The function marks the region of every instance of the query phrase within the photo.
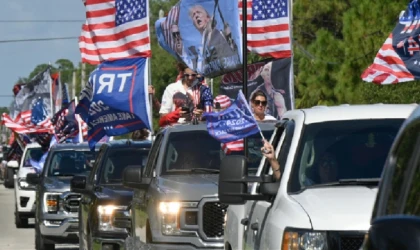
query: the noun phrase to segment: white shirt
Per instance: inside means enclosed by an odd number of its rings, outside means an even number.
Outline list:
[[[178,81],[170,84],[166,87],[166,88],[162,97],[162,101],[161,106],[159,113],[162,114],[166,114],[171,112],[175,110],[175,106],[173,102],[173,97],[175,93],[180,92],[184,94],[184,95],[188,94],[184,87],[181,80]],[[188,92],[192,95],[192,91],[191,88],[188,88]]]
[[[263,120],[264,121],[277,120],[276,118],[270,115],[268,115],[266,114]]]

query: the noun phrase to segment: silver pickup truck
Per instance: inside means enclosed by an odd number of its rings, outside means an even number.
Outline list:
[[[78,213],[81,196],[80,194],[70,192],[70,182],[74,175],[88,175],[91,170],[95,153],[90,151],[87,143],[79,144],[57,144],[52,147],[49,152],[41,174],[35,173],[29,173],[26,179],[29,184],[37,185],[36,192],[35,232],[35,246],[36,250],[51,250],[55,249],[55,244],[60,244],[79,243],[78,234]]]
[[[132,227],[131,234],[126,241],[126,249],[223,249],[223,243],[225,216],[227,205],[221,204],[218,198],[218,178],[221,160],[225,155],[225,148],[215,139],[209,135],[205,124],[192,125],[187,124],[172,126],[159,131],[153,144],[145,168],[133,167],[126,168],[123,179],[123,184],[134,189],[134,194],[131,206],[131,215]],[[251,175],[256,170],[262,156],[260,151],[262,144],[261,134],[255,134],[248,139],[249,162]],[[270,138],[274,127],[274,123],[261,123],[260,127],[266,138]],[[236,151],[229,154],[244,154],[243,151]]]

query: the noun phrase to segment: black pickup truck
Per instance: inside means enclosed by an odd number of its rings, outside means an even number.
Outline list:
[[[151,145],[150,141],[117,140],[105,143],[101,146],[92,171],[88,177],[84,176],[74,176],[71,182],[71,191],[82,194],[81,204],[79,211],[79,241],[80,249],[92,249],[115,250],[123,249],[125,240],[131,228],[131,221],[128,207],[132,201],[133,191],[122,186],[122,176],[124,169],[128,166],[134,166],[141,167],[145,165]]]

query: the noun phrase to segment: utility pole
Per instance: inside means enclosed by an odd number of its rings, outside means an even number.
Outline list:
[[[72,74],[72,99],[75,99],[76,95],[76,71],[74,70]]]
[[[81,89],[83,89],[86,84],[86,70],[85,65],[86,67],[85,63],[82,62],[81,78]]]

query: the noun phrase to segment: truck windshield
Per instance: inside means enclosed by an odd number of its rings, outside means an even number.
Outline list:
[[[111,184],[122,183],[122,177],[124,169],[129,166],[134,166],[143,167],[146,165],[149,149],[143,149],[139,148],[139,149],[132,148],[130,149],[115,149],[110,152],[105,162],[105,166],[102,170],[100,182],[103,184]]]
[[[94,152],[88,151],[90,149],[86,149],[86,151],[77,151],[73,150],[65,151],[66,150],[60,151],[55,151],[51,159],[49,166],[44,167],[48,167],[47,172],[47,176],[72,176],[77,175],[84,174],[89,171],[91,171],[93,166],[95,154]]]
[[[23,167],[32,167],[31,160],[36,161],[34,162],[39,162],[41,159],[44,153],[43,153],[41,148],[28,148],[25,155]]]
[[[398,131],[404,120],[402,119],[373,119],[371,120],[361,120],[335,121],[311,124],[305,126],[304,133],[299,145],[296,157],[295,156],[289,184],[289,192],[297,192],[304,189],[340,185],[344,186],[349,185],[356,185],[377,186],[380,177],[390,148]]]
[[[185,132],[172,132],[169,136],[167,145],[166,145],[162,171],[162,174],[184,174],[187,172],[194,174],[212,173],[217,174],[220,169],[221,159],[227,155],[244,155],[242,140],[226,144],[222,144],[209,135],[208,131],[187,131]],[[258,166],[262,157],[261,150],[263,143],[260,133],[258,133],[248,137],[248,163],[249,172],[252,173]],[[263,130],[264,137],[269,140],[274,129],[274,125],[272,130]]]

